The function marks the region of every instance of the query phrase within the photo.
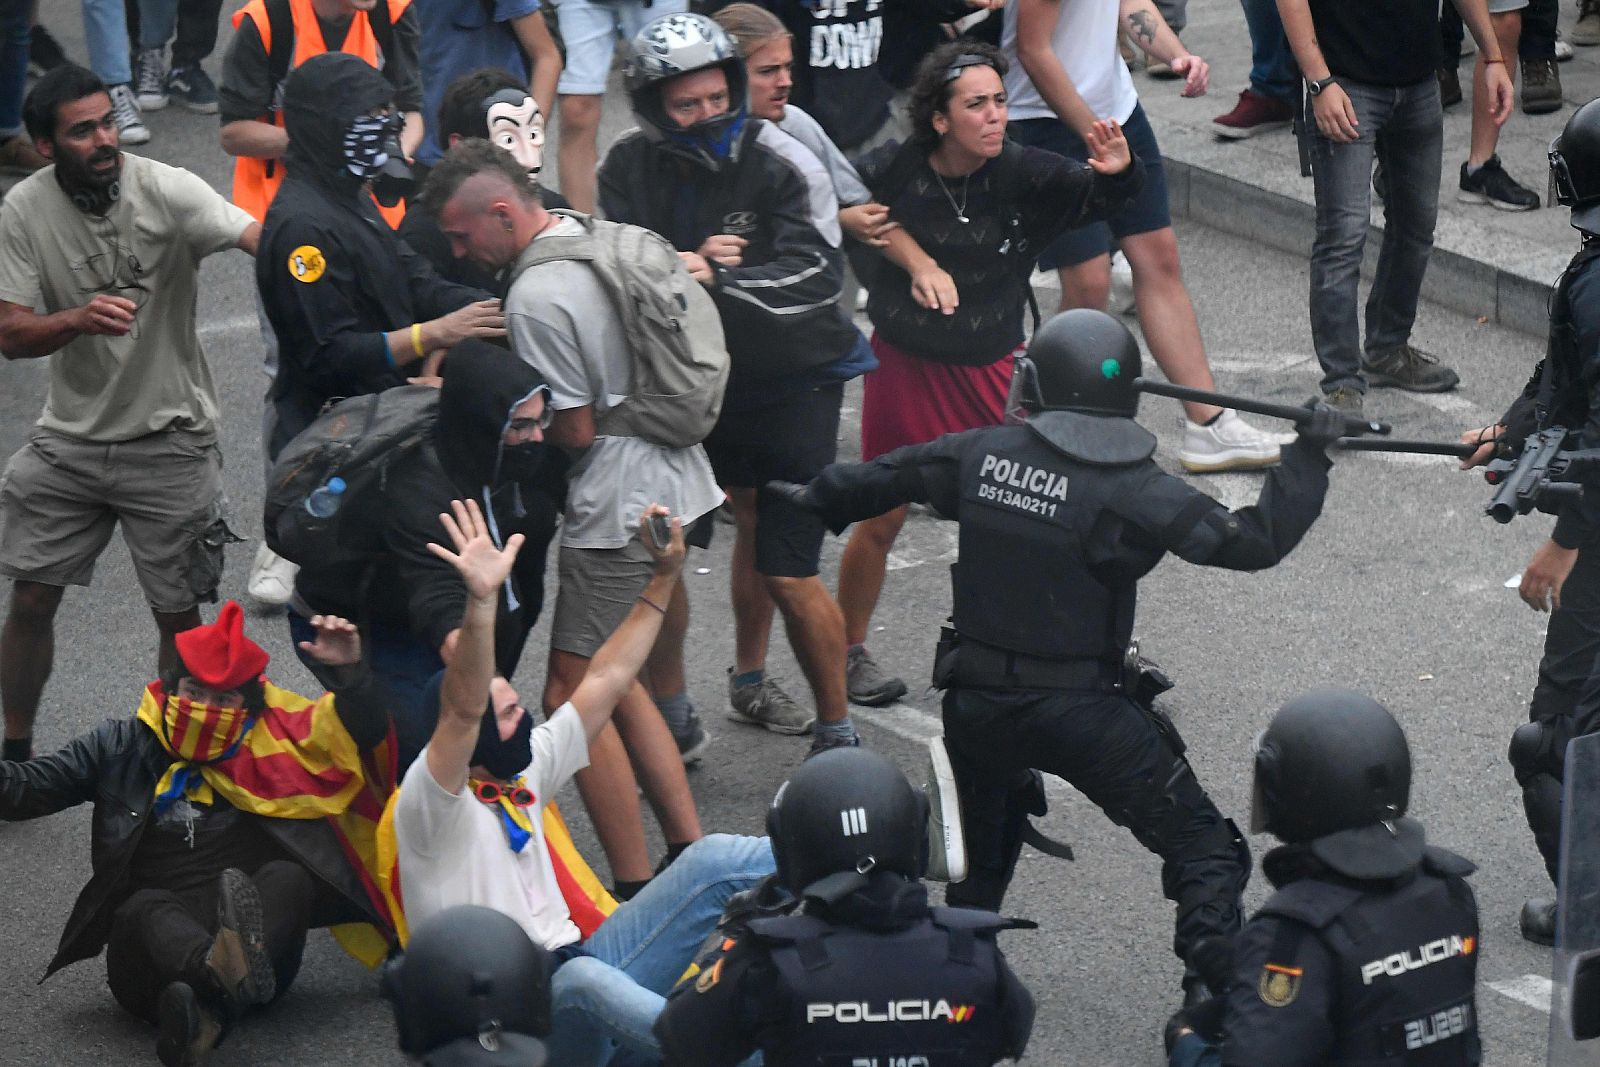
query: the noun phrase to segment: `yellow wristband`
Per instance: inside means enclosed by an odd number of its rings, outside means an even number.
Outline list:
[[[419,323],[413,323],[410,328],[410,333],[413,350],[418,358],[423,358],[426,354],[423,348],[421,336],[421,328]]]

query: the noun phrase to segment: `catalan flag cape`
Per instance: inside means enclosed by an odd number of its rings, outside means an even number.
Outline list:
[[[584,940],[590,936],[619,905],[577,850],[556,803],[552,799],[543,808],[543,836],[556,878],[571,917]],[[400,944],[405,945],[409,939],[409,931],[404,917],[398,861],[398,846],[394,826],[394,816],[399,793],[397,789],[389,798],[378,827],[377,848],[379,883],[387,901],[387,914],[393,917]]]
[[[240,810],[271,818],[328,820],[374,911],[384,918],[389,931],[367,924],[347,924],[332,931],[345,949],[369,966],[376,966],[386,954],[394,922],[378,880],[377,829],[395,778],[393,737],[363,755],[340,720],[331,693],[313,702],[263,680],[266,710],[252,719],[247,711],[204,706],[201,714],[187,701],[168,698],[158,681],[148,685],[136,714],[175,759],[156,786],[158,810],[182,796],[207,806],[219,796]]]

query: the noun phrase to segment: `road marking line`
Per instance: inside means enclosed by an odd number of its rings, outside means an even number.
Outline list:
[[[1510,999],[1546,1013],[1550,1013],[1553,991],[1553,984],[1550,978],[1532,974],[1526,974],[1521,976],[1486,983],[1489,988]]]
[[[259,320],[254,314],[247,316],[238,316],[224,320],[199,323],[196,328],[197,334],[203,338],[248,331],[259,332]]]

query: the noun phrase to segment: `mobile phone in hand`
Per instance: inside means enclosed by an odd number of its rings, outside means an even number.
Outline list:
[[[659,514],[649,516],[648,525],[651,540],[657,550],[665,550],[671,545],[672,539],[670,516]]]

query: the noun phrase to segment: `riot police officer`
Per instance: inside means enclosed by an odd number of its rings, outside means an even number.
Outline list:
[[[793,1067],[822,1063],[914,1063],[937,1067],[984,1067],[1022,1054],[1031,1030],[1035,1005],[994,942],[999,929],[1028,925],[974,909],[930,908],[922,875],[926,866],[928,801],[893,764],[874,752],[857,748],[835,748],[810,757],[778,791],[767,816],[779,884],[800,902],[791,914],[749,918],[736,929],[725,926],[718,952],[673,993],[655,1025],[667,1067],[732,1067],[760,1048],[769,1067]]]
[[[1426,845],[1422,826],[1407,817],[1412,765],[1404,731],[1384,707],[1358,692],[1330,689],[1310,691],[1282,706],[1257,745],[1252,830],[1271,832],[1286,844],[1265,855],[1262,869],[1277,890],[1233,943],[1227,996],[1177,1014],[1166,1036],[1174,1067],[1371,1064],[1476,1065],[1481,1057],[1474,994],[1479,926],[1474,896],[1465,879],[1475,866],[1453,853]]]
[[[1527,722],[1514,731],[1508,756],[1523,794],[1526,817],[1553,883],[1558,881],[1564,752],[1569,739],[1600,729],[1600,679],[1594,672],[1600,642],[1600,491],[1593,489],[1560,505],[1554,530],[1526,565],[1520,585],[1520,596],[1532,609],[1552,613]],[[1463,466],[1471,468],[1495,454],[1515,454],[1531,433],[1559,426],[1572,432],[1566,446],[1593,450],[1600,442],[1600,306],[1600,99],[1579,107],[1549,150],[1549,162],[1557,202],[1571,209],[1571,225],[1579,231],[1583,243],[1556,284],[1552,299],[1547,353],[1522,392],[1496,425],[1463,433],[1463,441],[1482,446]],[[1540,897],[1526,902],[1519,921],[1524,938],[1542,944],[1554,944],[1556,901]]]
[[[1237,930],[1250,857],[1241,835],[1210,800],[1183,756],[1184,747],[1169,719],[1144,698],[1123,664],[1134,624],[1137,581],[1169,551],[1197,564],[1251,570],[1274,566],[1295,546],[1320,512],[1330,464],[1322,450],[1343,428],[1343,419],[1318,408],[1267,480],[1257,505],[1232,512],[1154,464],[1155,438],[1135,421],[1141,350],[1125,326],[1103,312],[1081,309],[1059,314],[1038,331],[1014,373],[1012,405],[1027,418],[896,450],[867,464],[830,467],[806,487],[767,486],[817,510],[834,530],[909,502],[924,502],[960,523],[958,560],[953,567],[953,630],[942,643],[933,681],[946,690],[943,724],[968,842],[969,875],[949,887],[950,904],[999,908],[1028,828],[1027,814],[1044,810],[1038,770],[1064,777],[1163,860],[1163,890],[1176,906],[1175,950],[1182,958],[1201,937]]]
[[[542,1039],[551,1029],[550,957],[510,916],[486,907],[462,905],[441,912],[414,930],[404,954],[385,964],[380,987],[394,1014],[401,1051],[427,1065],[447,1067],[514,1063],[520,1067],[545,1067],[546,1053]]]

